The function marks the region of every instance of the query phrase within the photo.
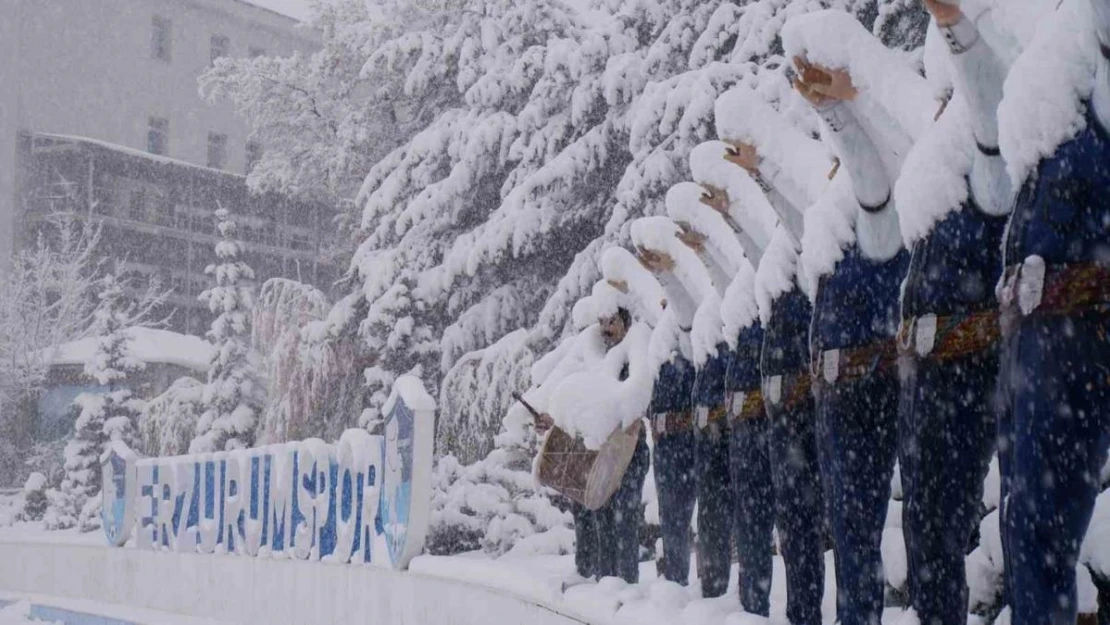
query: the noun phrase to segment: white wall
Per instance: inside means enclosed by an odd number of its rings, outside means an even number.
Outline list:
[[[388,625],[487,625],[491,622],[533,625],[572,625],[582,622],[535,604],[485,587],[420,574],[398,573],[379,568],[226,556],[179,554],[91,546],[0,542],[0,591],[104,602],[241,624],[296,625],[348,625],[355,622]]]
[[[228,105],[212,106],[199,97],[197,79],[210,63],[210,41],[213,34],[228,36],[231,56],[246,57],[251,46],[263,49],[270,55],[288,55],[296,51],[309,52],[318,46],[318,35],[284,16],[235,0],[0,0],[0,271],[8,261],[13,245],[13,230],[20,207],[16,205],[16,137],[24,131],[82,136],[145,151],[149,117],[154,116],[170,120],[169,157],[206,166],[208,132],[228,135],[226,170],[245,174],[248,128]],[[168,63],[151,57],[152,18],[157,15],[172,22],[172,60]]]
[[[37,132],[80,135],[145,151],[149,116],[165,117],[170,123],[169,156],[203,166],[207,164],[207,138],[209,131],[228,135],[228,170],[244,174],[247,129],[229,106],[212,106],[198,95],[197,78],[210,64],[210,38],[217,33],[230,39],[230,57],[246,57],[250,47],[259,47],[271,55],[286,55],[314,47],[308,31],[297,30],[294,21],[234,0],[58,0],[49,2],[17,0],[22,6],[22,56],[20,71],[21,128]],[[155,15],[171,20],[172,42],[170,63],[151,57],[152,20]]]
[[[14,198],[16,142],[18,123],[18,105],[17,90],[11,87],[17,83],[19,59],[18,14],[19,6],[7,0],[0,0],[0,273],[4,270],[10,261],[12,249],[12,233],[14,226]]]

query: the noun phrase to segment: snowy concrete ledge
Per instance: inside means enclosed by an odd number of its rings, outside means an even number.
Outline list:
[[[457,578],[439,577],[419,572],[419,557],[410,574],[365,566],[341,566],[297,561],[161,552],[45,542],[7,542],[0,537],[0,599],[31,598],[32,602],[81,613],[97,613],[136,625],[164,625],[165,620],[145,620],[140,611],[149,610],[203,621],[174,619],[174,623],[266,623],[274,625],[321,625],[363,622],[397,625],[484,625],[494,613],[500,622],[536,625],[566,625],[586,622],[521,595]],[[116,614],[133,614],[128,618],[58,604],[62,602],[92,602],[117,606]]]

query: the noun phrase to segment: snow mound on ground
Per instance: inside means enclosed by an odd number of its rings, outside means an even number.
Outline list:
[[[0,625],[39,625],[49,622],[31,618],[31,603],[25,600],[21,600],[0,609]],[[61,622],[51,622],[57,625],[61,625]]]
[[[1089,527],[1081,549],[1080,562],[1085,564],[1104,578],[1110,579],[1110,490],[1106,490],[1098,497]]]

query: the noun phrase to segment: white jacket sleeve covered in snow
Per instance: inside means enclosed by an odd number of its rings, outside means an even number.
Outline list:
[[[836,101],[817,110],[829,130],[827,135],[852,181],[853,190],[861,208],[857,222],[857,238],[860,249],[866,257],[876,260],[886,260],[896,255],[902,245],[898,220],[891,193],[892,187],[876,145],[858,122],[852,109],[847,102]]]
[[[964,96],[971,112],[972,126],[977,146],[970,175],[971,193],[977,206],[987,214],[1002,215],[1010,211],[1011,203],[1011,186],[1005,163],[998,148],[998,106],[1002,99],[1006,69],[1001,60],[980,35],[976,24],[964,15],[956,24],[939,28],[949,49],[955,71],[954,77],[957,88]]]

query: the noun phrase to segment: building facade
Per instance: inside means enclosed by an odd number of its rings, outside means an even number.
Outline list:
[[[207,103],[198,93],[197,77],[217,58],[308,53],[317,47],[317,36],[291,19],[239,0],[2,0],[0,7],[0,141],[0,263],[33,237],[42,223],[61,214],[96,221],[103,226],[101,249],[110,258],[123,262],[140,287],[152,279],[174,289],[174,329],[191,333],[204,332],[209,318],[195,298],[209,283],[202,270],[212,261],[215,240],[214,211],[221,206],[236,215],[258,280],[281,275],[323,286],[331,282],[334,271],[318,262],[332,218],[327,208],[274,195],[254,196],[246,190],[245,175],[264,147],[251,141],[248,128],[229,106]]]

